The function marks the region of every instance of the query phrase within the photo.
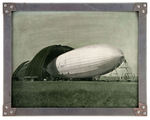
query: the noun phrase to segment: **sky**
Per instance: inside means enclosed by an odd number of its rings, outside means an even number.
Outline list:
[[[75,12],[72,11],[68,12],[63,12],[59,11],[55,12],[14,12],[13,19],[13,71],[23,62],[32,59],[35,55],[37,53],[43,48],[52,45],[66,45],[74,48],[78,48],[83,46],[95,44],[108,44],[113,46],[122,50],[127,61],[133,73],[137,74],[137,70],[138,42],[138,20],[136,12],[95,12],[97,11],[89,12],[81,12],[83,11]]]

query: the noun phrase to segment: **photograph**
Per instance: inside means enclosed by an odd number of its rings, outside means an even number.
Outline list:
[[[139,103],[138,96],[138,80],[139,82],[138,69],[138,12],[132,12],[90,11],[18,11],[13,13],[12,23],[13,27],[12,54],[12,99],[12,107],[17,108],[137,108]]]

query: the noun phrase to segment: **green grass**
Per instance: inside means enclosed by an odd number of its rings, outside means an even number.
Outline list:
[[[14,81],[13,83],[13,87],[12,106],[15,107],[101,107],[105,108],[108,107],[137,107],[138,100],[137,89],[137,82],[107,82],[87,81],[38,81],[34,82],[24,81],[25,82],[19,81]]]

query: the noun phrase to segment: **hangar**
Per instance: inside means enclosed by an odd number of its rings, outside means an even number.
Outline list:
[[[49,46],[44,48],[36,54],[34,58],[30,61],[23,62],[23,63],[18,66],[18,67],[14,72],[12,76],[12,79],[18,80],[29,79],[35,79],[39,80],[43,79],[47,76],[49,76],[49,75],[46,71],[46,67],[48,64],[49,63],[55,58],[60,55],[66,52],[73,50],[74,49],[68,46],[56,45],[51,45],[53,46]]]

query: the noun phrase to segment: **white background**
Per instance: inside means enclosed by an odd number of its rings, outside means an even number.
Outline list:
[[[150,120],[150,118],[149,113],[147,117],[138,117],[116,116],[43,116],[33,117],[28,116],[28,117],[23,116],[15,117],[3,117],[2,114],[3,96],[3,18],[2,3],[5,2],[22,2],[22,3],[26,2],[35,3],[33,2],[42,3],[46,2],[49,3],[69,3],[89,3],[87,2],[96,3],[94,2],[99,3],[97,2],[104,3],[109,3],[116,2],[120,3],[135,2],[148,2],[148,6],[149,4],[148,0],[142,1],[144,0],[67,0],[69,1],[65,0],[29,0],[4,0],[0,2],[0,78],[1,76],[0,83],[0,120],[27,120],[25,119],[32,120],[50,120],[48,119],[55,120],[80,120],[78,119],[87,120],[92,120],[90,119],[97,120],[109,120],[107,119],[116,120]],[[150,103],[149,105],[150,97],[150,93],[149,95],[150,88],[149,86],[150,82],[149,80],[150,76],[149,71],[150,73],[150,45],[149,47],[150,42],[149,40],[150,36],[148,33],[150,33],[149,24],[149,22],[148,22],[150,18],[149,14],[147,15],[147,93],[148,109],[149,111],[147,112],[150,112]],[[148,7],[148,11],[149,13],[149,8]]]

